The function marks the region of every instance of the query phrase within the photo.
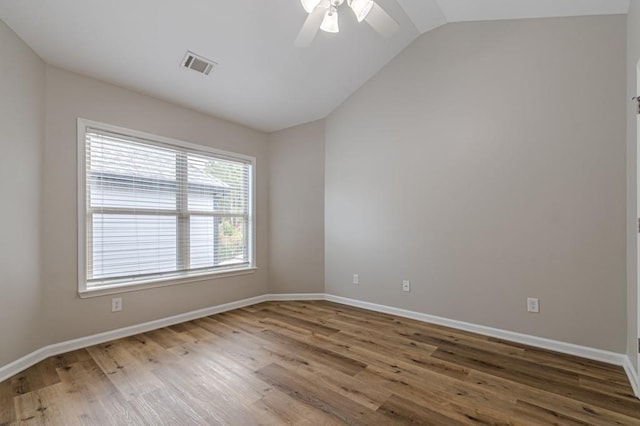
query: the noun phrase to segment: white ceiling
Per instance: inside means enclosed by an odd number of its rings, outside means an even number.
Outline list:
[[[0,0],[0,17],[38,54],[48,63],[157,97],[264,131],[272,131],[325,117],[367,80],[422,33],[449,22],[522,18],[627,13],[630,0],[376,0],[400,25],[400,30],[388,39],[384,39],[365,23],[358,24],[345,5],[340,16],[340,34],[329,34],[321,31],[310,47],[302,49],[294,47],[293,43],[306,15],[298,0],[180,0]],[[187,49],[220,63],[208,78],[181,68],[179,63]]]

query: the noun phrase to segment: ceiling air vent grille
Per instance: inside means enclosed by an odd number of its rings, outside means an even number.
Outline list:
[[[197,55],[190,51],[187,51],[182,61],[181,66],[188,69],[195,71],[206,76],[208,76],[213,69],[216,65],[218,64],[214,62],[201,56]]]

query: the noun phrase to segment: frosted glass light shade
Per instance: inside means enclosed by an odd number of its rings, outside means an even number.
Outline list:
[[[337,10],[333,6],[327,10],[327,11],[323,20],[320,27],[323,31],[333,33],[338,33],[339,31]]]
[[[349,0],[348,4],[353,11],[359,23],[363,21],[371,10],[374,4],[373,0]]]
[[[313,12],[313,10],[317,7],[321,0],[301,0],[302,5],[306,12],[309,13]]]

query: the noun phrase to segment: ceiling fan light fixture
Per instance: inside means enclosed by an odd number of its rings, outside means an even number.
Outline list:
[[[337,10],[334,6],[329,7],[321,24],[320,27],[323,31],[331,33],[338,33],[339,31]]]
[[[308,13],[312,13],[314,9],[318,6],[321,1],[322,0],[301,0],[302,5],[306,12]]]
[[[362,22],[370,12],[374,4],[374,0],[348,0],[348,5],[353,11],[358,21],[358,22]]]

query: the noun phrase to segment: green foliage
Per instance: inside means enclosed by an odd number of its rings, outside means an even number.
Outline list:
[[[221,224],[222,232],[224,236],[230,237],[234,236],[237,232],[237,231],[229,221],[223,221]]]

